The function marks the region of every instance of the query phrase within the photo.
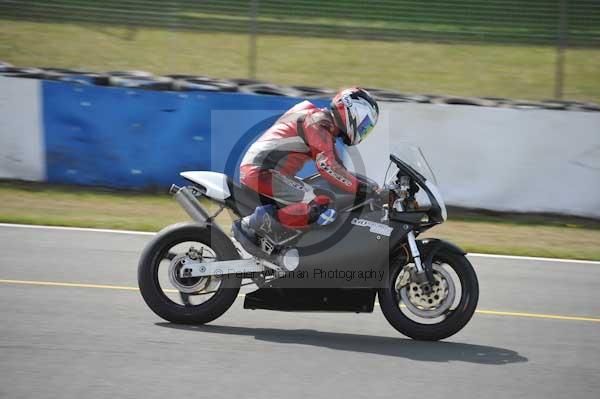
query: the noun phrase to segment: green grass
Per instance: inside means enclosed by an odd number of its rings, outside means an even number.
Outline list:
[[[311,85],[335,88],[351,85],[394,89],[406,92],[536,99],[547,99],[553,97],[556,50],[546,46],[483,44],[449,44],[403,41],[377,41],[266,35],[258,38],[257,78],[281,84]],[[0,59],[22,66],[46,66],[72,68],[85,68],[99,71],[133,69],[147,70],[158,74],[177,73],[202,74],[216,77],[233,78],[247,77],[249,37],[245,34],[225,33],[208,33],[132,27],[126,28],[101,25],[0,20]],[[600,49],[571,49],[566,54],[565,98],[600,102]]]
[[[170,224],[190,219],[170,196],[163,194],[138,193],[68,187],[60,187],[36,184],[1,182],[0,187],[0,222],[65,226],[108,228],[147,231],[157,231]],[[555,216],[495,214],[451,209],[449,221],[431,230],[427,235],[447,239],[456,243],[470,252],[600,260],[600,221]],[[228,232],[231,219],[225,211],[216,220]]]
[[[21,0],[18,4],[0,5],[0,12],[8,18],[46,22],[90,23],[132,25],[168,29],[172,28],[218,32],[247,32],[255,17],[254,27],[259,33],[308,35],[326,37],[404,39],[408,37],[437,40],[459,39],[482,42],[540,43],[554,45],[560,28],[561,3],[556,0],[464,0],[451,2],[440,0],[421,2],[413,0],[375,0],[366,2],[358,0],[341,0],[324,2],[317,0],[288,0],[278,1],[262,0],[254,2],[247,0],[162,1],[157,0],[135,1],[104,0],[100,6],[96,0],[55,0],[48,2]],[[564,27],[571,45],[597,45],[600,37],[600,7],[592,2],[571,0],[563,11],[566,23]]]

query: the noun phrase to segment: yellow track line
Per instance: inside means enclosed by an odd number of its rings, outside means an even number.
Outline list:
[[[19,280],[12,280],[0,279],[0,283],[7,284],[16,284],[31,285],[50,286],[69,287],[88,288],[107,289],[118,290],[139,291],[138,287],[123,286],[107,285],[87,284],[81,283],[73,283],[53,282],[41,281]]]
[[[49,286],[87,288],[106,289],[130,291],[139,291],[139,287],[123,286],[76,283],[52,282],[44,281],[16,280],[0,279],[0,284],[17,284],[26,285]],[[600,318],[594,317],[572,316],[545,314],[518,312],[513,312],[486,310],[476,310],[476,313],[480,314],[500,316],[517,317],[531,318],[548,319],[575,321],[600,322]],[[168,292],[178,292],[175,290],[164,290]],[[244,293],[238,296],[244,297]]]
[[[523,317],[534,318],[549,319],[564,320],[577,321],[581,321],[600,322],[600,318],[589,317],[575,316],[554,315],[550,314],[540,314],[532,313],[514,312],[496,311],[488,310],[476,310],[476,313],[490,315],[504,316]]]
[[[37,285],[42,286],[55,286],[64,287],[87,288],[105,289],[118,290],[135,291],[139,291],[138,287],[125,286],[107,285],[88,284],[82,283],[71,283],[55,282],[41,281],[19,280],[12,280],[0,279],[0,283],[7,284]],[[167,289],[166,292],[179,292],[176,290],[171,290]]]

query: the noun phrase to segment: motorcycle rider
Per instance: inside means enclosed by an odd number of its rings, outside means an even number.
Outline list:
[[[332,199],[324,195],[317,195],[311,186],[294,176],[308,160],[313,160],[320,174],[329,182],[347,192],[362,196],[374,191],[378,188],[361,181],[346,169],[340,159],[335,146],[336,138],[340,137],[345,145],[350,146],[357,145],[368,136],[377,122],[379,111],[377,103],[366,90],[355,87],[342,90],[332,99],[329,109],[325,108],[320,109],[308,101],[304,101],[296,105],[286,112],[250,146],[242,160],[240,170],[240,182],[260,194],[284,205],[278,209],[271,205],[256,208],[255,213],[243,219],[241,225],[242,229],[247,236],[251,236],[255,233],[270,234],[279,229],[304,229],[314,223],[327,224],[335,220],[335,210],[329,208]]]

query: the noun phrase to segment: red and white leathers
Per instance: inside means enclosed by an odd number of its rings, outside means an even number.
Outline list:
[[[345,168],[340,160],[335,147],[335,141],[338,131],[334,124],[331,114],[327,109],[320,109],[308,101],[303,101],[290,109],[277,120],[274,125],[261,135],[250,147],[242,160],[240,170],[240,182],[257,192],[287,205],[277,211],[277,218],[285,227],[302,228],[313,222],[318,215],[315,210],[330,203],[328,197],[315,195],[311,186],[294,176],[308,160],[316,161],[316,166],[321,175],[331,183],[350,193],[357,193],[363,184]]]

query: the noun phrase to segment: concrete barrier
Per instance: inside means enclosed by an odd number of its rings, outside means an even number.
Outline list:
[[[415,145],[421,147],[435,173],[447,203],[458,206],[504,211],[548,212],[600,217],[600,113],[539,110],[521,110],[450,105],[410,104],[382,104],[380,121],[370,138],[357,147],[368,174],[382,181],[387,163],[384,153],[395,146]]]
[[[9,179],[16,179],[32,181],[42,181],[46,179],[45,156],[42,121],[41,100],[41,88],[40,81],[27,79],[9,78],[0,77],[0,178]]]

